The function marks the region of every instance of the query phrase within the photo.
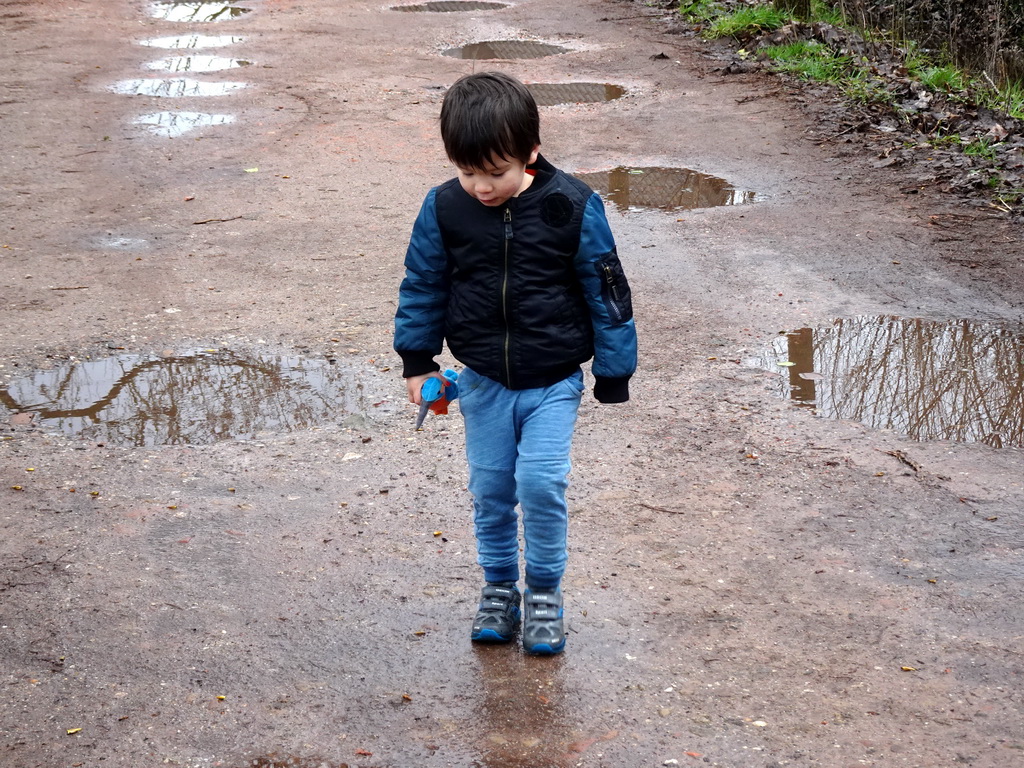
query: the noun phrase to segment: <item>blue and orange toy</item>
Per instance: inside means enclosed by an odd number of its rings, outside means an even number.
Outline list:
[[[421,403],[415,425],[417,431],[421,430],[428,410],[432,411],[438,415],[448,414],[448,405],[458,397],[458,373],[448,368],[441,377],[432,376],[424,381],[421,388]]]

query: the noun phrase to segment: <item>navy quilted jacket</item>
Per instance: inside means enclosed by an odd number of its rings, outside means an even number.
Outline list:
[[[446,340],[452,356],[475,371],[513,389],[547,386],[565,378],[582,363],[594,357],[595,395],[602,403],[628,401],[628,382],[636,367],[637,346],[629,286],[622,269],[600,197],[580,181],[555,168],[541,157],[533,167],[537,175],[529,188],[499,208],[485,206],[464,191],[456,178],[429,191],[416,220],[405,259],[406,275],[401,284],[393,345],[403,360],[406,378],[438,370],[435,360]]]

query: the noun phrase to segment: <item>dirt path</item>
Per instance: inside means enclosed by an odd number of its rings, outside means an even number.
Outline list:
[[[133,447],[105,439],[67,439],[14,415],[0,436],[0,670],[0,762],[5,766],[485,766],[489,768],[564,766],[1014,766],[1024,761],[1024,606],[1021,599],[1024,464],[1020,450],[912,440],[850,422],[821,420],[771,394],[777,376],[742,364],[785,329],[826,325],[834,318],[878,315],[1019,322],[1024,304],[1019,234],[947,199],[904,194],[914,180],[878,175],[871,158],[831,142],[769,79],[725,75],[644,7],[622,2],[530,0],[496,11],[401,14],[371,3],[243,2],[252,12],[198,25],[157,18],[147,2],[8,0],[0,8],[3,255],[0,374],[10,384],[34,373],[121,355],[177,357],[199,348],[329,359],[352,383],[354,407],[315,427],[193,446]],[[635,294],[643,358],[628,407],[584,406],[574,460],[568,652],[558,659],[526,659],[516,648],[473,649],[467,627],[478,589],[457,416],[412,434],[389,333],[406,238],[425,190],[451,175],[435,133],[442,89],[474,64],[438,54],[452,45],[522,37],[566,46],[569,54],[494,64],[532,82],[613,82],[629,94],[610,103],[543,108],[544,154],[575,173],[626,165],[694,168],[756,193],[756,204],[681,212],[609,210]],[[243,38],[204,52],[252,63],[193,79],[248,84],[229,95],[172,99],[114,93],[111,85],[156,75],[142,65],[181,53],[139,43],[194,33]],[[232,116],[235,120],[166,138],[133,120],[168,109]],[[264,403],[239,397],[224,408],[259,416]]]

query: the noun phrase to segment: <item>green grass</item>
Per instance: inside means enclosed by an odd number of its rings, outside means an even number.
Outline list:
[[[705,22],[715,18],[721,14],[721,7],[716,5],[712,0],[682,0],[679,7],[679,11],[686,19],[696,22]]]
[[[1007,212],[1009,212],[1024,204],[1024,190],[1012,188],[1012,189],[1000,191],[995,195],[996,207]]]
[[[812,16],[811,21],[823,21],[837,27],[843,26],[845,22],[843,16],[842,11],[833,4],[824,0],[813,0],[812,5]]]
[[[787,45],[766,47],[759,52],[770,59],[775,70],[791,74],[803,80],[829,82],[838,85],[847,97],[859,103],[892,103],[892,97],[878,81],[870,76],[866,67],[859,64],[850,57],[838,55],[826,46],[813,42],[798,42]],[[1004,113],[1016,119],[1024,119],[1024,83],[1013,83],[1000,86],[973,78],[963,70],[944,62],[936,62],[931,55],[924,54],[913,41],[905,40],[898,46],[903,52],[908,74],[931,91],[944,93],[961,102],[974,101],[981,105]],[[741,40],[780,28],[793,20],[787,13],[778,10],[768,1],[729,12],[713,0],[682,0],[679,10],[686,18],[703,23],[705,36],[715,38],[731,37]],[[812,21],[823,21],[838,26],[845,26],[842,13],[826,0],[815,0],[812,6]],[[887,44],[898,45],[892,39]]]
[[[976,138],[963,146],[963,154],[967,156],[976,157],[994,162],[998,157],[990,141],[984,138]]]
[[[965,73],[953,66],[947,65],[943,66],[925,66],[921,69],[915,70],[908,68],[926,87],[933,91],[939,91],[948,93],[961,92],[967,89],[970,79]]]
[[[790,44],[764,47],[761,52],[773,61],[773,68],[781,72],[787,72],[805,80],[836,82],[843,80],[848,74],[853,63],[852,57],[838,55],[828,47],[813,41],[799,41]]]
[[[936,148],[946,148],[961,147],[964,141],[958,132],[953,134],[934,135],[929,138],[929,144]]]
[[[1014,82],[985,90],[983,98],[984,106],[1001,111],[1018,120],[1024,119],[1024,83]]]
[[[771,5],[760,5],[749,7],[745,7],[731,13],[720,15],[713,19],[706,33],[710,37],[727,37],[746,38],[758,34],[775,30],[785,25],[791,19],[788,15],[776,9]]]
[[[885,87],[883,83],[873,76],[864,68],[854,62],[846,76],[839,80],[837,85],[846,97],[852,101],[863,104],[892,104],[894,99],[893,95]]]

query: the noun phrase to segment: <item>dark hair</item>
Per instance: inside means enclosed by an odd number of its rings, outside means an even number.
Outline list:
[[[440,126],[443,143],[449,159],[458,166],[466,168],[481,168],[487,166],[495,157],[527,163],[533,150],[540,142],[538,109],[533,95],[525,85],[509,75],[499,72],[481,72],[462,77],[451,86],[444,98],[440,116]]]

